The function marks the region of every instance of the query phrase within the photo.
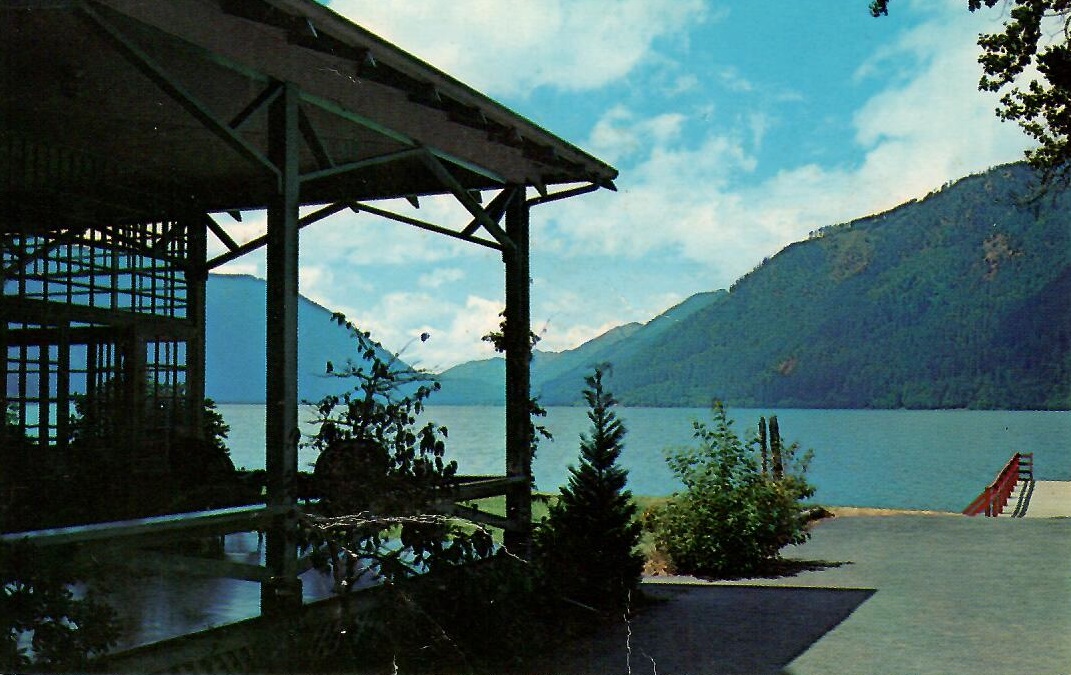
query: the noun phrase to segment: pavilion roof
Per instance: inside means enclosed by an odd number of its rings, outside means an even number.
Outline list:
[[[308,204],[467,192],[521,184],[546,192],[548,186],[574,184],[611,188],[618,171],[498,103],[311,0],[20,0],[0,5],[0,73],[4,82],[0,105],[0,184],[4,203],[0,227],[16,222],[54,228],[69,223],[148,219],[189,207],[205,213],[264,208],[279,189],[279,171],[271,158],[268,108],[286,82],[299,88],[301,203]]]

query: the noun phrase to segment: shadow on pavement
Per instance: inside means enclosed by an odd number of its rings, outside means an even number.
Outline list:
[[[723,673],[781,673],[788,664],[850,615],[876,591],[869,589],[839,589],[725,585],[667,584],[645,584],[642,591],[654,601],[629,621],[605,628],[590,639],[550,655],[529,672],[569,674],[649,673],[657,675]]]

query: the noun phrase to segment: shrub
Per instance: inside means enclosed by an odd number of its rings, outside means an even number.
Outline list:
[[[23,542],[12,544],[0,543],[0,637],[0,672],[59,671],[85,671],[91,657],[102,653],[115,644],[120,632],[116,612],[100,598],[93,588],[82,583],[91,572],[72,562],[67,552],[41,550]]]
[[[698,421],[694,423],[697,446],[667,451],[667,463],[686,489],[673,495],[666,505],[656,511],[650,521],[656,548],[667,554],[677,572],[719,577],[745,576],[760,573],[779,557],[779,552],[785,545],[802,543],[808,538],[807,511],[803,501],[815,493],[804,477],[810,453],[798,459],[798,444],[779,447],[784,470],[780,476],[764,473],[754,445],[746,444],[735,434],[723,404],[714,402],[712,427]]]
[[[644,558],[637,550],[641,527],[634,519],[637,508],[629,491],[625,489],[628,472],[617,464],[626,430],[611,408],[617,403],[612,395],[603,389],[602,369],[596,368],[593,376],[587,377],[584,396],[589,408],[588,416],[592,424],[589,436],[581,436],[579,466],[570,466],[568,484],[560,488],[560,498],[549,507],[549,516],[535,532],[537,560],[553,589],[572,599],[603,609],[623,607],[639,584]]]

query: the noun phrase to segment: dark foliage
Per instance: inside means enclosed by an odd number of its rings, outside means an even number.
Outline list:
[[[1005,0],[1010,21],[1004,22],[1002,32],[981,35],[977,41],[983,52],[979,58],[983,71],[979,84],[979,89],[996,92],[1004,91],[997,114],[1001,119],[1017,122],[1040,146],[1026,152],[1027,160],[1042,173],[1048,183],[1060,182],[1066,184],[1071,178],[1071,115],[1067,112],[1071,101],[1071,0]],[[889,0],[875,0],[869,5],[872,16],[888,15]],[[992,8],[1001,0],[967,0],[968,9],[973,12],[984,6]],[[1040,76],[1039,80],[1024,74],[1032,65]],[[1057,39],[1051,40],[1053,33],[1049,28],[1056,28]],[[1016,86],[1021,77],[1025,86]]]
[[[626,429],[613,411],[616,402],[611,393],[604,389],[602,368],[596,368],[593,375],[587,378],[584,396],[589,408],[590,433],[581,437],[579,466],[570,466],[568,484],[560,488],[559,500],[549,506],[549,516],[536,531],[537,560],[551,586],[565,596],[601,609],[615,609],[624,607],[638,586],[643,566],[643,557],[637,550],[641,526],[635,521],[636,507],[630,491],[626,490],[627,471],[618,464]]]
[[[321,500],[303,524],[308,544],[332,573],[345,603],[351,596],[345,594],[363,574],[379,579],[373,613],[339,635],[333,651],[302,656],[303,667],[319,673],[379,666],[382,672],[433,673],[512,672],[562,639],[569,633],[560,602],[542,583],[530,564],[501,549],[494,553],[490,535],[484,529],[443,516],[437,508],[452,501],[450,490],[455,484],[456,463],[445,459],[447,430],[432,423],[417,426],[425,402],[439,386],[397,359],[381,359],[382,348],[338,314],[334,319],[351,331],[360,357],[342,368],[332,364],[331,374],[354,384],[350,392],[325,398],[316,405],[319,432],[310,442],[320,453],[314,477]]]
[[[308,542],[332,568],[339,591],[350,587],[357,578],[367,573],[392,582],[420,573],[484,558],[491,554],[491,537],[485,530],[463,526],[435,511],[436,501],[448,500],[450,488],[455,484],[456,462],[445,460],[447,429],[430,422],[416,427],[426,399],[439,386],[408,366],[398,367],[398,359],[383,360],[381,346],[338,314],[333,319],[349,330],[356,343],[359,358],[342,368],[330,366],[330,374],[354,383],[351,390],[339,396],[328,396],[316,404],[318,431],[310,444],[319,452],[314,475],[317,490],[323,497],[316,507],[319,513],[306,519]]]
[[[501,552],[491,559],[473,565],[440,569],[438,573],[382,589],[375,612],[351,633],[339,652],[344,657],[322,669],[330,672],[350,670],[352,663],[385,665],[377,672],[428,673],[443,675],[449,673],[491,673],[531,672],[527,666],[550,649],[560,648],[570,638],[592,628],[591,613],[559,602],[534,580],[529,564]]]
[[[0,485],[5,486],[0,511],[4,531],[46,528],[234,505],[243,496],[235,492],[237,477],[225,441],[229,428],[211,400],[204,399],[201,411],[202,429],[199,435],[186,426],[189,405],[183,386],[145,384],[147,401],[157,400],[155,405],[146,405],[140,419],[130,414],[130,393],[120,379],[112,379],[88,394],[74,395],[75,410],[69,422],[68,447],[42,447],[36,438],[26,438],[9,410],[0,455],[5,470],[0,475]]]
[[[725,409],[719,401],[714,403],[712,428],[698,421],[694,425],[698,446],[670,451],[667,455],[667,463],[686,489],[673,495],[665,506],[651,514],[646,520],[653,531],[656,547],[667,555],[677,572],[716,577],[751,576],[764,573],[779,559],[779,551],[787,545],[801,543],[808,538],[808,511],[803,502],[815,493],[804,477],[810,453],[799,458],[797,444],[781,447],[780,454],[784,462],[784,474],[779,477],[762,473],[756,449],[741,441],[733,430]]]
[[[99,598],[91,586],[86,587],[78,582],[85,580],[86,570],[77,568],[66,552],[46,552],[23,543],[11,545],[0,542],[0,627],[3,631],[0,641],[0,672],[61,671],[85,671],[91,657],[113,646],[119,634],[118,621],[114,610]]]

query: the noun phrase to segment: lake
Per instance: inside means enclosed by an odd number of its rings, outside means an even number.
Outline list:
[[[974,411],[802,410],[739,410],[730,410],[739,436],[756,423],[759,415],[777,414],[784,439],[815,451],[809,476],[818,489],[815,502],[833,506],[863,506],[960,511],[985,487],[1015,451],[1034,452],[1037,479],[1071,481],[1071,414],[1064,412]],[[256,615],[260,600],[260,587],[252,581],[147,574],[134,583],[122,576],[112,592],[112,601],[122,609],[125,627],[120,645],[128,647]],[[709,411],[701,409],[618,408],[617,412],[629,430],[621,461],[629,471],[629,487],[638,495],[667,495],[680,487],[664,463],[664,448],[690,444],[693,419],[709,420]],[[423,417],[449,428],[448,457],[456,459],[463,474],[504,473],[504,412],[497,407],[429,407]],[[540,444],[534,467],[539,490],[552,491],[567,480],[568,465],[577,461],[580,434],[589,427],[585,408],[551,408],[543,421],[555,438]],[[231,430],[228,443],[236,467],[264,468],[264,405],[218,405]],[[226,537],[226,557],[237,562],[263,563],[263,548],[256,535],[240,533]],[[325,597],[331,593],[330,579],[311,569],[302,576],[305,599]],[[315,457],[314,450],[301,448],[301,468],[309,468]],[[310,410],[301,410],[300,420],[313,417]]]
[[[808,477],[818,489],[815,501],[826,505],[961,511],[992,479],[1015,451],[1035,453],[1035,477],[1040,480],[1071,480],[1071,413],[1042,411],[786,410],[730,409],[736,433],[743,438],[762,415],[777,414],[783,439],[815,451]],[[617,413],[628,429],[621,461],[629,471],[629,487],[636,495],[667,495],[681,487],[665,465],[664,449],[692,444],[692,420],[710,420],[709,410],[688,408],[617,408]],[[447,457],[458,462],[461,474],[504,474],[504,414],[501,408],[488,406],[429,406],[422,418],[448,427]],[[577,463],[580,434],[589,428],[586,408],[550,408],[542,423],[553,433],[553,441],[541,441],[534,466],[537,489],[551,492],[568,480],[568,465]],[[231,428],[228,443],[236,467],[263,468],[264,406],[220,404],[219,409]],[[302,447],[299,459],[302,469],[308,469],[316,458],[314,450]],[[308,409],[301,410],[300,420],[313,417]],[[303,432],[312,433],[312,427],[306,424]]]

